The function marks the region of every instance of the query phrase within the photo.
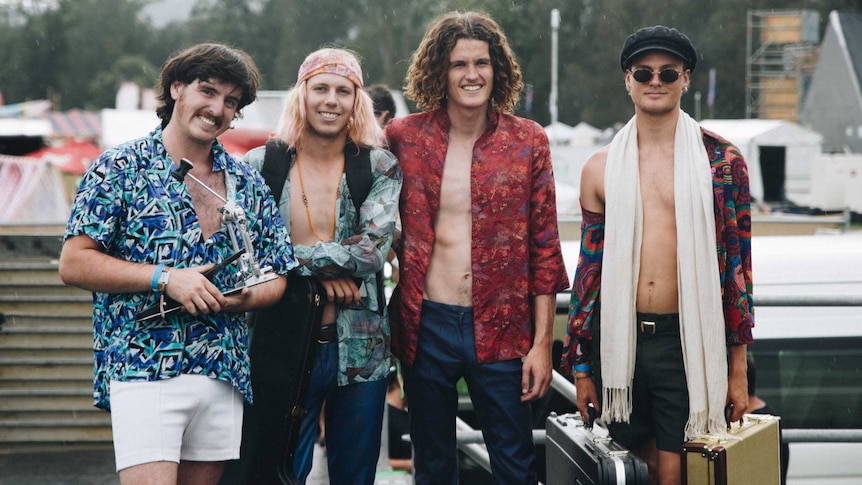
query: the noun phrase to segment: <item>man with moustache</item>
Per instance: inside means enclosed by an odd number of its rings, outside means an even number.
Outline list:
[[[65,283],[94,291],[95,406],[111,412],[117,470],[122,484],[218,483],[225,461],[239,457],[244,401],[252,402],[245,312],[273,304],[285,290],[285,274],[295,265],[290,241],[273,200],[260,174],[230,157],[217,139],[256,97],[259,75],[252,59],[242,51],[219,44],[198,44],[172,57],[162,66],[158,87],[161,106],[156,110],[162,122],[150,135],[105,151],[82,178],[67,227],[58,272]],[[253,258],[281,275],[228,296],[221,294],[236,287],[229,269],[223,269],[209,279],[203,274],[235,253],[232,239],[222,221],[222,201],[194,182],[183,183],[172,176],[183,158],[194,164],[188,172],[222,197],[237,204],[247,220]],[[164,302],[167,297],[179,303],[184,310],[136,322],[138,311]]]

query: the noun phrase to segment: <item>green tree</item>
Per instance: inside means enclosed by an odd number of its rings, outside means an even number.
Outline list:
[[[401,88],[412,54],[434,16],[450,10],[485,10],[502,25],[520,62],[525,81],[534,87],[531,110],[523,99],[516,112],[545,124],[550,121],[548,99],[550,88],[550,9],[560,8],[558,119],[571,125],[583,121],[602,127],[625,121],[634,113],[619,68],[619,50],[626,36],[640,27],[657,24],[671,25],[688,34],[702,55],[689,92],[683,99],[683,109],[695,113],[695,91],[703,94],[702,114],[722,118],[743,117],[745,109],[746,17],[750,9],[815,8],[820,14],[822,35],[830,11],[862,12],[859,0],[666,0],[658,4],[637,0],[440,0],[433,2],[386,0],[199,0],[190,19],[180,19],[159,29],[139,19],[141,8],[150,0],[34,0],[26,3],[36,7],[25,9],[22,3],[0,6],[0,85],[7,103],[46,98],[54,100],[58,109],[112,107],[118,83],[128,77],[153,85],[147,73],[157,70],[168,56],[195,42],[221,41],[249,51],[262,73],[262,89],[288,89],[295,81],[298,68],[306,54],[326,44],[349,48],[361,55],[366,80]],[[705,105],[710,68],[716,69],[716,103],[711,111]]]

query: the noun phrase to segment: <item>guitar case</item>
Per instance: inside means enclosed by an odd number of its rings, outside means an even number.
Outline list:
[[[245,406],[240,459],[227,462],[220,484],[299,484],[293,473],[293,463],[301,421],[307,412],[303,407],[310,379],[322,316],[325,294],[317,279],[290,274],[284,296],[274,305],[255,313],[250,347],[251,375],[254,404]]]

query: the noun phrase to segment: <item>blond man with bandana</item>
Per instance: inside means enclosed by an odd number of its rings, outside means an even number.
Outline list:
[[[305,407],[310,412],[302,421],[293,472],[303,483],[311,470],[314,445],[320,432],[319,417],[323,406],[329,474],[331,484],[373,484],[379,454],[383,416],[390,364],[390,335],[387,309],[379,304],[377,278],[391,246],[401,187],[401,171],[393,154],[381,148],[382,132],[375,119],[372,102],[363,88],[361,65],[350,51],[327,48],[309,54],[299,69],[297,82],[288,94],[275,136],[286,144],[290,166],[278,208],[292,237],[300,274],[317,278],[326,290],[326,304]],[[372,186],[357,214],[345,173],[347,163],[370,162]],[[260,146],[246,156],[247,163],[262,169],[265,149]],[[352,157],[361,150],[370,150],[368,159]]]

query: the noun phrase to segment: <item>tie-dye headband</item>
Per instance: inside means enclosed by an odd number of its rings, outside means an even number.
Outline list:
[[[297,85],[317,74],[326,73],[339,75],[349,79],[361,89],[363,86],[361,67],[355,57],[346,51],[338,49],[326,48],[310,53],[299,68]]]

